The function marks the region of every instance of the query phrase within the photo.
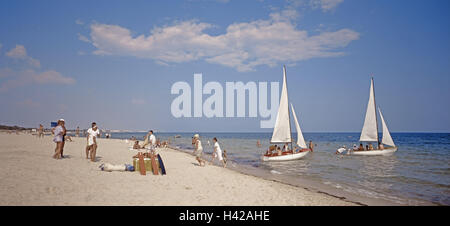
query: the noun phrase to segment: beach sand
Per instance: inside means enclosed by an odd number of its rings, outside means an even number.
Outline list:
[[[137,153],[128,149],[129,145],[122,140],[110,139],[98,139],[97,162],[91,162],[85,158],[86,138],[73,138],[74,142],[66,142],[64,154],[66,158],[59,160],[51,159],[55,146],[50,135],[40,139],[29,134],[12,134],[0,133],[0,205],[127,205],[164,206],[168,205],[183,206],[205,206],[217,205],[221,206],[266,205],[308,206],[327,205],[358,205],[326,194],[309,191],[305,189],[239,173],[235,171],[217,166],[208,165],[204,167],[199,167],[194,157],[186,153],[166,148],[159,151],[165,163],[167,175],[153,175],[149,171],[145,177],[136,172],[104,172],[98,168],[101,163],[122,164],[132,164],[132,156]]]

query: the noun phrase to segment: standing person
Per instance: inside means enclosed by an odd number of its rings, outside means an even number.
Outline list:
[[[76,137],[79,137],[80,131],[78,126],[77,125],[76,132]]]
[[[64,130],[62,126],[62,121],[60,120],[58,120],[57,125],[56,127],[52,129],[52,130],[54,134],[54,138],[53,140],[56,144],[55,152],[53,156],[54,159],[60,159],[61,153],[61,148],[63,140],[63,136]]]
[[[99,134],[100,133],[98,128],[97,127],[95,122],[94,121],[91,125],[93,126],[87,130],[87,140],[86,155],[86,159],[89,159],[89,156],[92,162],[95,162],[95,159],[97,147],[97,137]]]
[[[153,130],[150,130],[149,133],[149,142],[152,149],[154,149],[156,145],[156,138],[154,134],[153,135]]]
[[[64,158],[63,154],[66,138],[66,130],[65,123],[64,119],[60,119],[62,128],[63,128],[62,142],[61,146],[61,150],[60,152],[61,158]]]
[[[214,147],[214,149],[212,157],[212,159],[211,163],[214,163],[214,160],[217,155],[218,160],[221,161],[224,168],[226,167],[226,164],[223,158],[222,151],[218,142],[217,138],[215,136],[213,139]]]
[[[194,153],[196,157],[196,159],[199,163],[200,167],[201,166],[205,166],[205,160],[202,159],[203,150],[201,142],[199,138],[199,134],[195,134],[193,138],[194,146]],[[203,162],[203,165],[202,164]]]
[[[314,146],[312,142],[312,140],[310,140],[309,143],[309,148],[311,151],[312,152],[313,152]]]
[[[380,142],[378,142],[378,148],[379,150],[383,150],[384,149],[384,145]]]
[[[38,132],[38,136],[39,138],[43,138],[44,136],[44,128],[42,124],[40,124],[39,127]]]

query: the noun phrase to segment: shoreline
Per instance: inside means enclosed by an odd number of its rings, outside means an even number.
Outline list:
[[[287,175],[284,179],[276,178],[273,174],[267,173],[262,176],[260,172],[256,172],[257,170],[250,166],[245,166],[241,164],[237,164],[231,167],[227,166],[227,169],[234,171],[241,174],[261,179],[291,186],[306,190],[312,192],[325,195],[342,200],[343,201],[352,203],[356,205],[365,206],[406,206],[403,204],[397,203],[382,199],[365,197],[359,195],[337,190],[332,188],[326,189],[325,185],[321,185],[317,182],[313,183],[311,180],[302,178],[302,184],[298,183],[294,183],[290,182]],[[191,150],[182,149],[174,147],[169,147],[169,148],[179,152],[184,153],[193,157],[189,152]],[[219,167],[215,165],[213,166]]]
[[[143,177],[136,172],[104,172],[97,167],[101,164],[107,162],[114,164],[131,163],[131,158],[136,152],[127,150],[129,145],[119,139],[99,139],[98,162],[92,163],[84,158],[85,138],[74,137],[72,142],[66,142],[64,153],[66,157],[61,160],[52,159],[51,155],[54,149],[54,144],[49,136],[40,139],[29,134],[20,135],[0,133],[0,155],[3,162],[0,166],[0,177],[2,181],[0,188],[0,205],[136,205],[215,206],[342,206],[353,206],[358,204],[325,194],[315,192],[302,188],[241,173],[233,170],[211,165],[204,167],[198,167],[193,156],[168,148],[159,151],[163,158],[168,174],[163,176],[148,175]]]

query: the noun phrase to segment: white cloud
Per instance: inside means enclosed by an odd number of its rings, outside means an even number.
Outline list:
[[[76,82],[73,78],[64,76],[60,73],[53,70],[49,70],[41,72],[36,71],[34,68],[30,69],[29,67],[24,67],[18,70],[14,70],[9,68],[4,68],[0,69],[0,92],[4,92],[12,89],[29,85],[52,84],[63,84],[68,85],[73,84]],[[6,53],[7,56],[14,59],[26,60],[31,65],[36,67],[40,65],[39,61],[28,56],[25,47],[21,45],[16,45],[16,47],[10,51]]]
[[[310,4],[313,9],[320,8],[321,8],[323,12],[326,12],[335,9],[338,5],[344,1],[345,0],[310,0]]]
[[[6,68],[8,69],[0,69],[0,78],[7,78],[7,80],[0,83],[0,91],[7,91],[15,88],[22,87],[27,85],[50,84],[64,84],[68,85],[76,83],[73,78],[63,76],[62,74],[53,70],[50,70],[42,72],[37,72],[31,69],[24,70],[20,71],[16,71]]]
[[[250,22],[235,23],[228,26],[225,33],[216,36],[208,34],[204,31],[215,26],[193,20],[179,22],[169,26],[157,27],[152,30],[149,35],[142,34],[135,36],[129,29],[116,25],[101,24],[97,23],[90,26],[91,30],[90,34],[92,45],[97,48],[93,53],[99,55],[109,55],[128,56],[151,59],[160,64],[179,63],[201,60],[234,68],[240,71],[250,71],[261,65],[274,66],[280,64],[291,64],[300,61],[314,58],[339,56],[346,54],[339,49],[346,47],[351,41],[359,39],[359,33],[349,29],[343,29],[331,32],[325,32],[315,35],[309,35],[306,30],[297,29],[293,21],[298,15],[294,9],[289,8],[278,12],[271,13],[268,20],[258,20]]]
[[[22,45],[16,45],[16,47],[8,52],[7,51],[6,56],[13,59],[24,60],[29,64],[35,67],[39,68],[41,65],[40,66],[40,61],[33,58],[27,55],[27,52],[24,46]]]
[[[92,42],[85,36],[80,34],[80,33],[76,34],[78,35],[78,39],[85,42],[90,43]]]

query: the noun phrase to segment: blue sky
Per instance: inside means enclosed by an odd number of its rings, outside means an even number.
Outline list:
[[[193,73],[202,73],[204,82],[217,81],[225,86],[225,82],[240,81],[244,82],[254,81],[281,82],[283,64],[287,65],[290,101],[294,104],[303,130],[307,132],[357,132],[361,130],[369,93],[370,74],[374,74],[377,103],[381,108],[390,130],[394,132],[450,132],[449,102],[450,64],[450,2],[443,0],[420,1],[414,0],[378,1],[344,0],[252,1],[209,1],[203,0],[176,1],[1,1],[0,7],[0,124],[34,126],[42,122],[47,128],[52,120],[65,117],[69,128],[86,127],[94,120],[103,128],[139,130],[154,129],[160,131],[272,131],[260,128],[260,118],[174,118],[169,109],[175,96],[170,93],[171,85],[178,81],[185,81],[193,85]]]

